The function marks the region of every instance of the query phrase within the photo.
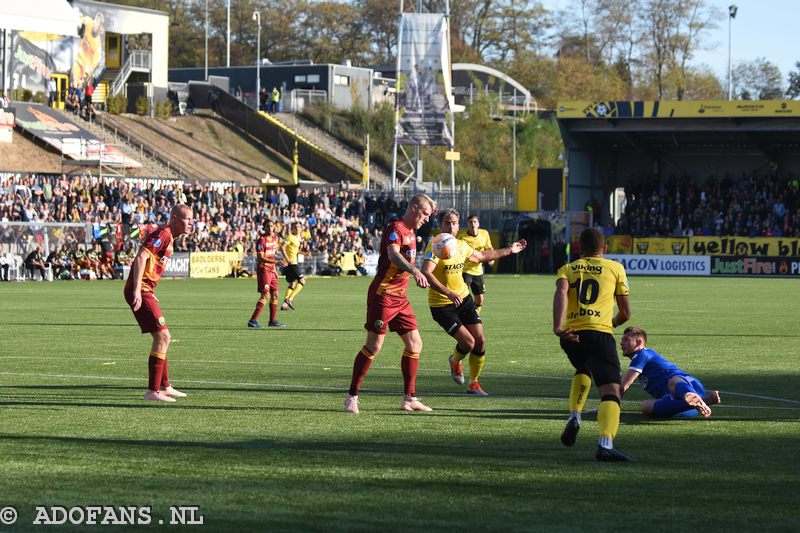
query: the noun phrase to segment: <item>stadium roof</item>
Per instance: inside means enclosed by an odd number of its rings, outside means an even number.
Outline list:
[[[35,0],[15,1],[7,0],[0,3],[0,28],[11,30],[31,31],[69,36],[77,36],[81,24],[79,13],[75,10],[64,0]]]
[[[560,104],[557,114],[567,148],[580,146],[619,151],[638,151],[654,157],[675,151],[718,149],[738,150],[745,149],[759,151],[773,161],[783,152],[795,152],[800,150],[800,101],[736,101],[731,102],[575,102]]]

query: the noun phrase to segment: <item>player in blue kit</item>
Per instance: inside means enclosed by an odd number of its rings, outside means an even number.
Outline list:
[[[653,418],[694,417],[700,414],[706,417],[712,416],[710,406],[721,402],[719,392],[715,390],[707,392],[701,382],[695,377],[685,372],[655,351],[646,347],[647,335],[645,331],[636,327],[627,327],[624,332],[621,342],[621,348],[624,356],[632,359],[628,370],[622,381],[622,394],[638,379],[643,388],[655,399],[646,400],[641,403],[642,413]]]

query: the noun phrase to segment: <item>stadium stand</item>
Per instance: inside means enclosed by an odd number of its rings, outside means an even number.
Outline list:
[[[625,186],[626,210],[614,228],[614,233],[635,236],[747,236],[800,237],[800,181],[795,174],[766,174],[744,173],[738,176],[726,175],[720,179],[712,175],[701,183],[694,182],[691,177],[670,175],[667,179],[631,175]]]
[[[166,221],[172,205],[181,202],[192,206],[196,215],[192,234],[176,242],[175,251],[236,251],[250,256],[259,230],[267,217],[277,221],[280,234],[284,235],[291,221],[300,221],[304,224],[302,253],[323,255],[353,252],[363,248],[368,252],[377,246],[376,237],[382,224],[406,206],[387,197],[373,198],[370,194],[324,187],[298,191],[292,200],[283,187],[266,188],[225,184],[104,178],[84,176],[10,174],[0,179],[0,222],[57,223],[84,224],[91,236],[82,243],[78,238],[64,246],[67,250],[45,250],[45,254],[63,253],[62,261],[72,265],[62,271],[65,278],[74,277],[82,263],[89,264],[97,277],[102,278],[103,266],[121,267],[117,259],[121,250],[122,261],[131,259],[139,239]],[[17,255],[25,253],[32,243],[13,242],[12,236],[3,236],[2,241],[10,243]]]

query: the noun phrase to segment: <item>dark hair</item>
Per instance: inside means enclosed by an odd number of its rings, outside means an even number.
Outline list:
[[[446,216],[455,215],[457,219],[457,220],[461,217],[460,216],[457,210],[453,208],[450,208],[440,211],[438,218],[440,225]]]
[[[646,345],[647,341],[647,336],[646,332],[642,329],[634,326],[630,326],[625,329],[623,333],[625,335],[633,337],[642,337]]]
[[[474,214],[470,214],[467,219],[468,221],[473,219],[479,220],[479,219],[478,215]]]
[[[586,256],[592,256],[602,252],[605,245],[603,233],[594,228],[585,228],[580,235],[580,239],[581,255]]]

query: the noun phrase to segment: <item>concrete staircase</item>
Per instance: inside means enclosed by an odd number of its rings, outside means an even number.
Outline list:
[[[276,113],[271,116],[289,128],[296,130],[298,134],[304,137],[351,168],[361,173],[363,162],[363,152],[354,150],[336,138],[297,114],[291,113]],[[373,184],[378,183],[388,186],[391,182],[391,175],[374,163],[370,163],[370,180]]]

